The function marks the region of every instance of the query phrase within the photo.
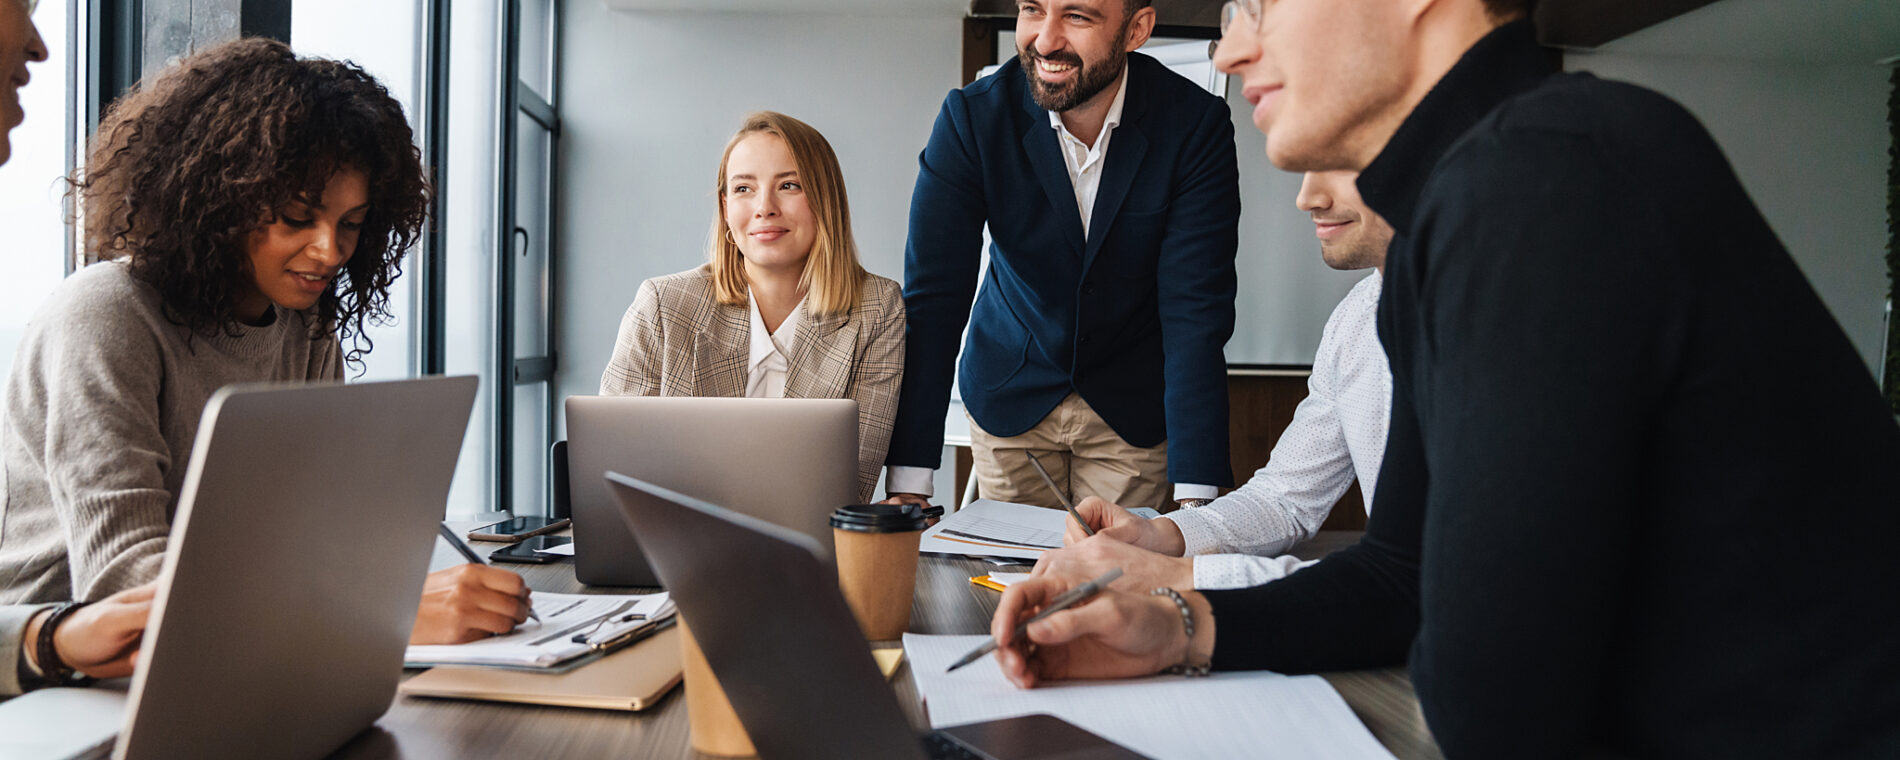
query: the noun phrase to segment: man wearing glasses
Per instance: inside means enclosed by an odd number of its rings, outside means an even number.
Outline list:
[[[1239,196],[1231,114],[1225,102],[1135,51],[1155,27],[1155,12],[1145,0],[1021,0],[1016,31],[1019,55],[996,73],[947,96],[920,163],[911,209],[905,292],[908,321],[906,369],[890,452],[887,491],[895,498],[920,502],[930,495],[930,470],[940,462],[953,370],[971,423],[977,481],[984,497],[1053,507],[1061,502],[1017,448],[1038,454],[1061,490],[1132,506],[1204,503],[1230,482],[1224,345],[1233,331]],[[980,294],[978,284],[985,225],[993,242]]]
[[[1250,0],[1229,4],[1216,65],[1240,77],[1271,160],[1286,170],[1359,169],[1363,199],[1396,227],[1378,321],[1395,382],[1389,443],[1365,540],[1289,577],[1254,589],[1158,596],[1112,592],[1029,627],[1033,651],[1012,635],[1012,623],[1079,580],[1047,576],[1010,587],[993,622],[1003,671],[1022,686],[1060,677],[1128,677],[1175,664],[1295,672],[1409,665],[1426,719],[1447,757],[1892,758],[1900,752],[1900,606],[1886,601],[1900,585],[1900,432],[1861,360],[1749,199],[1710,136],[1678,104],[1638,87],[1552,72],[1523,0]]]

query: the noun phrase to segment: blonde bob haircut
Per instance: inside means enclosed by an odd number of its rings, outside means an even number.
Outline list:
[[[712,229],[710,261],[716,298],[720,304],[737,305],[747,304],[748,287],[742,255],[725,220],[727,166],[734,147],[745,138],[758,134],[772,134],[784,140],[793,156],[808,203],[817,222],[817,231],[799,285],[806,294],[806,309],[817,316],[847,313],[859,304],[866,270],[860,265],[850,225],[847,196],[840,165],[830,144],[818,131],[806,123],[777,112],[763,111],[751,114],[726,146],[717,174],[719,206]]]

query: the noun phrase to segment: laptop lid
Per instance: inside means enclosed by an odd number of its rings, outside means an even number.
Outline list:
[[[829,555],[832,541],[828,518],[832,510],[858,500],[858,412],[855,400],[668,397],[574,397],[566,399],[569,489],[574,523],[577,580],[592,585],[651,586],[660,585],[606,487],[604,474],[612,470],[735,510],[809,536]]]
[[[239,386],[220,390],[207,405],[193,450],[129,702],[128,716],[114,754],[127,759],[199,757],[312,758],[325,756],[378,719],[391,703],[478,382],[472,376],[345,385]]]
[[[809,536],[614,472],[606,476],[623,518],[640,542],[710,664],[761,757],[824,760],[839,758],[922,758],[923,750],[877,665],[838,588],[835,571],[824,551]]]

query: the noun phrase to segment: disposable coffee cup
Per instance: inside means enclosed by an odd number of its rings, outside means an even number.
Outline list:
[[[682,648],[682,669],[692,748],[702,754],[723,757],[747,757],[757,755],[756,750],[724,691],[682,616],[678,623]]]
[[[870,504],[840,507],[832,513],[830,524],[833,529],[837,568],[841,590],[867,640],[898,639],[908,628],[911,610],[921,536],[926,524],[922,510],[914,504]]]

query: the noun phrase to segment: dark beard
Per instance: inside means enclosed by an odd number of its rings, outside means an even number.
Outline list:
[[[1090,100],[1116,81],[1126,67],[1127,54],[1118,43],[1112,55],[1105,60],[1093,65],[1085,64],[1079,57],[1068,51],[1046,60],[1080,66],[1080,72],[1072,84],[1064,88],[1054,88],[1043,82],[1037,75],[1036,62],[1045,59],[1030,46],[1019,52],[1019,61],[1030,86],[1031,98],[1043,109],[1055,112],[1064,112]]]

